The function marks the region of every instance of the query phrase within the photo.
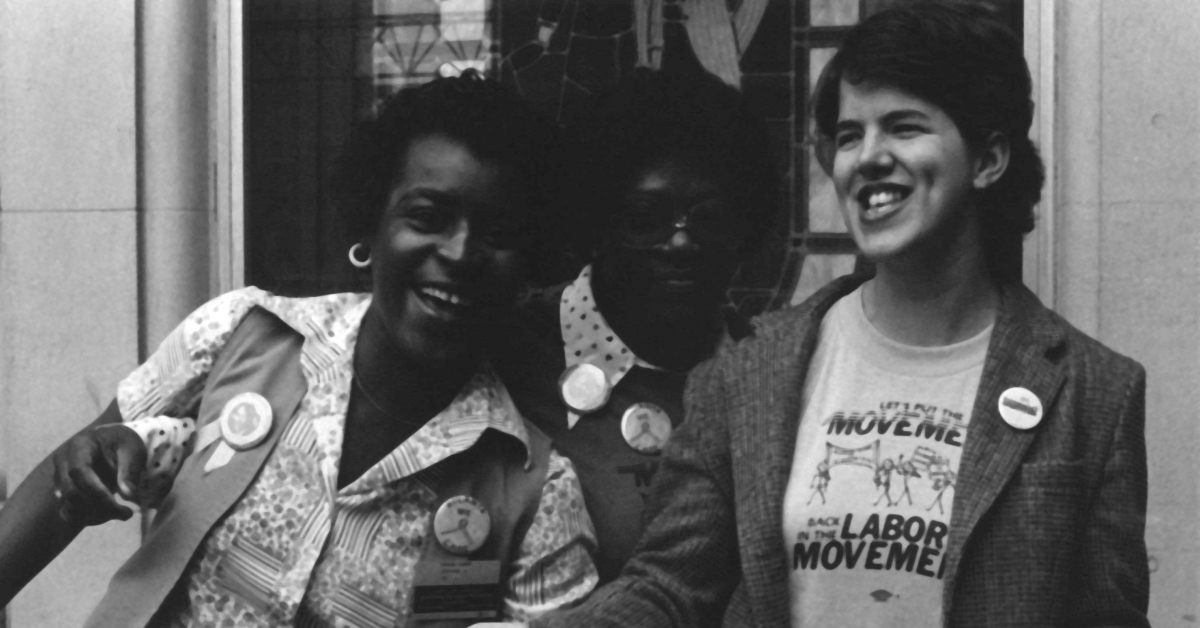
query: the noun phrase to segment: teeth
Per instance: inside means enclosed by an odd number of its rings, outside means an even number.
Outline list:
[[[429,296],[454,305],[470,305],[469,301],[456,294],[453,294],[439,289],[427,287],[422,287],[419,291]]]
[[[880,206],[898,201],[901,199],[901,195],[897,192],[893,191],[880,191],[870,195],[868,199],[868,204],[869,208],[875,208]]]

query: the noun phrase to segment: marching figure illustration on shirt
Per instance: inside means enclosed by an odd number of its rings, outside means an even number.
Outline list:
[[[902,453],[899,458],[899,463],[897,466],[897,472],[902,476],[903,486],[903,491],[900,497],[896,501],[897,506],[906,495],[908,497],[909,505],[913,504],[911,492],[909,486],[909,477],[919,478],[921,477],[916,467],[911,459],[906,462]]]
[[[927,512],[932,510],[935,505],[939,508],[939,513],[944,515],[943,496],[947,489],[953,488],[955,484],[955,475],[954,471],[950,469],[947,461],[939,460],[930,470],[930,477],[932,480],[932,488],[937,491],[935,499],[926,510]]]
[[[877,505],[886,496],[889,507],[894,504],[890,495],[891,475],[895,465],[890,458],[884,460],[882,464],[876,468],[874,478],[875,485],[881,488],[881,494],[872,505]]]
[[[807,503],[810,504],[816,495],[819,493],[822,499],[822,504],[826,504],[826,492],[831,478],[830,471],[830,467],[827,461],[823,460],[817,464],[817,474],[815,475],[811,484],[814,489]]]

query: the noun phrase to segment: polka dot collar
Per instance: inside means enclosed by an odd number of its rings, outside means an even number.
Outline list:
[[[659,370],[659,368],[638,358],[613,331],[597,308],[590,281],[592,267],[588,264],[573,283],[565,288],[560,303],[560,321],[566,369],[584,362],[599,367],[605,372],[610,385],[614,387],[634,365]],[[573,428],[580,418],[577,413],[568,411],[568,428]]]

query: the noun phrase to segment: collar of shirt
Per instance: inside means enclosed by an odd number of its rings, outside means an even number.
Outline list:
[[[353,373],[352,360],[361,320],[371,303],[370,295],[333,295],[311,299],[286,299],[263,293],[261,304],[306,338],[301,353],[301,366],[309,387],[299,410],[311,424],[316,436],[322,473],[331,495],[369,500],[392,482],[410,476],[474,445],[485,430],[494,429],[516,438],[525,446],[527,467],[531,463],[527,430],[507,391],[488,364],[484,362],[449,405],[360,477],[340,490],[336,489],[338,465]]]
[[[634,365],[656,370],[662,369],[638,358],[615,333],[608,324],[596,305],[590,281],[593,266],[587,265],[575,281],[564,289],[560,304],[560,322],[566,369],[584,362],[599,367],[605,372],[610,386],[615,387],[624,376]],[[568,411],[568,429],[573,428],[581,416],[572,411]]]

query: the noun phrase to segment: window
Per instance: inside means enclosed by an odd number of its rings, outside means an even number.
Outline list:
[[[786,209],[761,255],[739,273],[729,296],[748,315],[798,302],[832,278],[853,271],[856,252],[836,209],[833,187],[814,159],[807,113],[812,86],[847,30],[860,20],[896,0],[394,0],[247,1],[245,17],[246,170],[246,283],[291,295],[367,289],[346,259],[348,245],[329,199],[327,182],[340,142],[356,115],[396,88],[452,68],[474,67],[498,75],[566,126],[582,100],[639,64],[671,69],[698,64],[730,82],[737,83],[771,127],[777,164],[786,176],[781,205]],[[1017,0],[979,0],[991,2],[1019,32],[1023,5]]]

